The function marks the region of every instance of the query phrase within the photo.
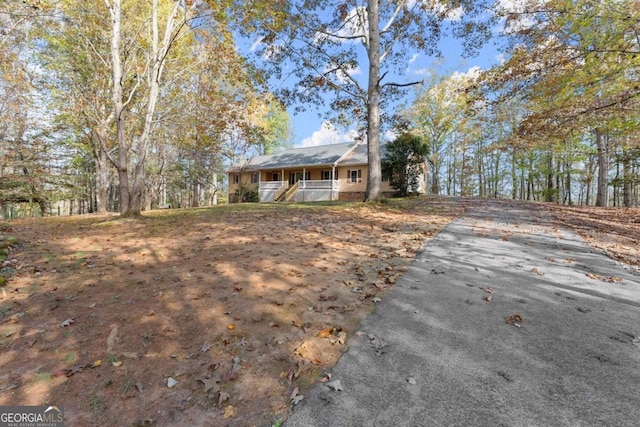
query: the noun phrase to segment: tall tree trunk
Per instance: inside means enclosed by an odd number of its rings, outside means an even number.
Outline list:
[[[103,150],[99,149],[96,153],[94,161],[95,165],[95,172],[96,174],[95,185],[96,213],[102,214],[107,212],[109,181],[109,166],[107,157]]]
[[[112,35],[111,46],[113,74],[113,89],[114,111],[116,120],[119,157],[117,164],[119,178],[120,198],[120,210],[121,216],[139,216],[142,209],[143,199],[146,188],[146,158],[154,125],[155,112],[160,93],[160,86],[167,55],[174,41],[174,36],[180,26],[185,25],[187,12],[180,22],[176,20],[179,10],[185,4],[190,7],[194,7],[195,2],[175,2],[172,9],[167,18],[165,30],[162,41],[160,43],[158,20],[158,0],[153,0],[152,5],[151,30],[151,51],[149,55],[147,65],[150,72],[147,76],[148,92],[146,99],[147,108],[143,128],[134,148],[137,160],[133,170],[133,181],[129,188],[128,152],[129,148],[126,143],[126,133],[123,113],[125,108],[122,83],[123,76],[122,69],[123,65],[120,54],[121,44],[121,0],[104,0],[111,14],[112,22]],[[138,86],[131,90],[136,91]]]
[[[518,198],[518,189],[519,185],[517,173],[517,162],[515,154],[515,149],[511,154],[511,170],[512,192],[512,199],[515,199],[514,200]]]
[[[365,200],[376,200],[381,198],[381,161],[379,136],[380,130],[380,106],[381,98],[380,75],[380,63],[381,59],[380,46],[379,21],[378,0],[368,0],[368,37],[367,50],[369,62],[369,70],[367,100],[367,130],[368,164],[367,185],[366,189]]]
[[[553,153],[549,151],[547,161],[547,188],[545,200],[547,202],[554,202],[555,196],[554,198],[554,193],[556,192],[554,172],[554,164]]]
[[[571,166],[568,160],[565,160],[565,183],[567,196],[566,198],[568,205],[573,205],[572,192],[572,185]]]
[[[633,207],[632,198],[632,185],[633,177],[630,152],[623,148],[623,203],[624,207],[628,208]]]
[[[608,175],[609,169],[607,143],[607,137],[601,133],[600,129],[595,129],[595,134],[598,157],[598,179],[596,201],[596,206],[603,207],[608,206]]]
[[[129,215],[130,203],[128,163],[128,149],[126,141],[126,134],[124,112],[123,89],[122,81],[123,77],[122,62],[120,53],[121,45],[121,0],[113,0],[112,3],[107,2],[111,16],[112,22],[111,51],[113,84],[113,91],[114,115],[116,122],[116,128],[118,151],[117,167],[119,182],[119,197],[120,215],[125,216]],[[103,150],[106,154],[106,148],[103,144]]]

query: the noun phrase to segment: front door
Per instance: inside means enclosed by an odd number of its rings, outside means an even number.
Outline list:
[[[301,172],[290,172],[289,175],[289,184],[292,185],[303,179],[303,173]]]

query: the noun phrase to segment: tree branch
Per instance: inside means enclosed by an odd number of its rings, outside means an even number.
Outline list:
[[[420,85],[424,84],[424,80],[420,80],[422,81],[417,81],[406,83],[393,83],[393,82],[382,85],[382,88],[389,86],[396,87],[407,87],[416,85]]]

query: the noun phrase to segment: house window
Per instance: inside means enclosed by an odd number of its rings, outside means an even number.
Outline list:
[[[234,174],[233,179],[234,184],[239,184],[240,182],[240,175],[238,174]]]
[[[321,174],[322,180],[332,180],[332,171],[330,170],[323,170]]]
[[[273,173],[272,176],[272,181],[280,181],[280,174],[278,173]]]
[[[348,170],[347,175],[348,173],[348,182],[353,183],[358,183],[362,181],[362,174],[361,169],[356,169],[358,170]]]
[[[251,183],[254,184],[258,183],[259,179],[259,174],[257,173],[252,173],[251,176]]]
[[[381,180],[382,182],[386,182],[390,181],[391,175],[392,169],[391,171],[391,167],[388,163],[384,163],[382,164],[381,173]]]

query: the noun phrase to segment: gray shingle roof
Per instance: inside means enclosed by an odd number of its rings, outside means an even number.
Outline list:
[[[362,165],[368,163],[368,148],[367,144],[362,144],[357,147],[349,156],[341,161],[339,165]],[[383,161],[386,157],[386,143],[381,143],[380,150],[381,158]]]
[[[354,143],[341,143],[337,144],[289,149],[277,154],[260,156],[255,157],[240,164],[233,165],[227,172],[269,170],[275,170],[285,168],[298,167],[331,166],[354,147]],[[339,165],[364,165],[368,164],[367,144],[361,144],[355,147],[354,151],[340,161]],[[386,144],[382,143],[380,148],[381,152],[381,158],[385,160],[386,154]]]
[[[260,156],[250,159],[243,163],[232,166],[229,171],[250,170],[264,170],[297,167],[326,166],[332,165],[353,147],[354,143],[342,143],[336,144],[289,149],[277,154]]]

